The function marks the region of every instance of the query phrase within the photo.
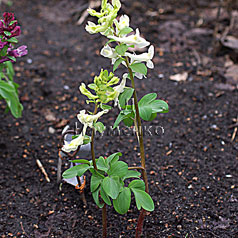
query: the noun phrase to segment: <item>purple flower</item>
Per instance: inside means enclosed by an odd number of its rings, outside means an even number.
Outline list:
[[[11,13],[5,12],[3,15],[4,18],[5,19],[0,21],[0,34],[3,35],[5,39],[10,39],[10,38],[15,36],[19,36],[21,32],[20,30],[20,26],[17,26],[17,19],[16,21],[13,13]],[[5,34],[4,31],[11,33],[12,34]]]
[[[16,26],[11,32],[11,37],[19,36],[21,32],[20,26]]]
[[[6,25],[11,24],[9,23],[15,19],[14,14],[15,13],[12,13],[4,12],[3,17],[4,17],[4,21]]]
[[[18,48],[14,50],[10,50],[8,53],[10,56],[19,57],[25,56],[28,52],[27,47],[26,45],[23,45]]]

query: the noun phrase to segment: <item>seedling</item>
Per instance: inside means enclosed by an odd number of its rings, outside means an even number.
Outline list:
[[[20,26],[17,26],[17,20],[15,20],[14,14],[5,12],[3,15],[3,20],[0,20],[0,99],[4,99],[7,104],[6,112],[10,110],[13,116],[17,118],[21,116],[23,107],[19,100],[18,93],[17,88],[18,90],[19,85],[13,81],[14,71],[12,64],[14,62],[16,62],[16,58],[24,56],[28,53],[27,46],[23,45],[14,50],[14,45],[18,43],[18,41],[16,37],[20,35],[21,31]]]
[[[134,194],[136,205],[141,212],[138,221],[136,233],[136,237],[140,237],[142,232],[143,223],[146,211],[150,212],[154,210],[154,204],[149,194],[149,189],[146,169],[145,152],[143,140],[142,124],[141,119],[145,121],[151,121],[155,119],[158,113],[164,113],[168,112],[168,104],[164,101],[157,99],[157,94],[153,93],[147,94],[138,101],[135,84],[135,78],[144,79],[147,75],[147,68],[153,69],[154,65],[152,61],[154,54],[154,46],[140,35],[139,29],[133,30],[129,25],[129,17],[124,15],[117,19],[118,12],[121,8],[121,4],[119,0],[114,0],[110,3],[106,0],[102,0],[100,13],[92,9],[88,9],[89,14],[98,18],[97,24],[89,21],[85,29],[91,34],[100,33],[109,40],[101,50],[101,55],[110,59],[113,66],[113,72],[102,69],[99,75],[94,77],[94,81],[87,86],[83,82],[80,87],[80,92],[87,97],[86,103],[94,105],[94,109],[91,113],[83,110],[77,115],[78,121],[84,125],[81,133],[74,136],[71,142],[63,145],[62,150],[66,153],[71,153],[79,150],[80,146],[89,143],[91,144],[91,159],[82,159],[76,160],[72,159],[72,163],[81,163],[70,168],[63,173],[63,178],[68,179],[76,176],[80,177],[87,171],[91,171],[91,176],[90,189],[94,200],[98,207],[102,208],[103,238],[106,238],[106,206],[113,206],[116,211],[121,214],[125,214],[129,209],[131,202],[131,194]],[[119,112],[118,116],[115,121],[113,128],[117,128],[120,123],[123,123],[129,127],[134,125],[140,148],[141,164],[135,167],[130,167],[122,156],[121,152],[115,153],[106,158],[105,156],[95,157],[94,144],[95,132],[103,133],[105,126],[99,120],[103,115],[108,113],[114,107],[118,108]],[[122,75],[122,79],[113,74],[121,64],[128,71]],[[134,52],[139,48],[144,48],[149,47],[148,52],[140,54]],[[124,182],[127,178],[131,180],[127,187]],[[91,129],[91,136],[87,135],[88,129]],[[132,86],[127,86],[128,80]],[[122,161],[118,160],[121,156],[124,160]]]

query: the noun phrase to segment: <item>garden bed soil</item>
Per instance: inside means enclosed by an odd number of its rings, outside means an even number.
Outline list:
[[[147,79],[136,81],[139,97],[150,92],[158,92],[158,97],[167,101],[170,109],[168,114],[159,115],[154,122],[143,122],[147,127],[145,131],[146,160],[151,195],[155,203],[155,211],[148,214],[145,219],[143,237],[153,238],[176,237],[206,237],[234,238],[238,236],[238,135],[232,140],[238,112],[238,90],[228,83],[224,75],[226,61],[237,65],[237,57],[233,51],[222,47],[218,48],[216,55],[212,54],[212,34],[214,27],[218,1],[178,1],[136,1],[124,1],[120,14],[127,14],[131,16],[131,25],[134,29],[139,27],[141,32],[156,48],[155,69],[150,71]],[[65,0],[61,1],[13,0],[11,8],[2,2],[1,11],[13,11],[21,24],[23,33],[18,41],[28,46],[29,54],[15,63],[15,79],[20,85],[19,92],[24,108],[22,119],[15,119],[9,114],[4,114],[4,102],[0,103],[0,169],[0,237],[50,237],[61,238],[100,237],[102,229],[101,220],[101,210],[96,207],[89,190],[89,175],[85,192],[88,207],[84,208],[78,192],[74,187],[64,183],[60,192],[57,182],[57,161],[58,145],[63,127],[68,123],[73,127],[78,111],[86,108],[92,110],[91,105],[85,105],[85,99],[77,90],[81,82],[92,82],[93,76],[99,74],[101,67],[111,70],[110,61],[98,55],[105,40],[101,35],[89,35],[84,29],[85,22],[80,26],[75,25],[81,9],[88,1]],[[128,161],[132,166],[139,163],[139,150],[135,136],[131,132],[113,136],[108,128],[112,125],[119,110],[115,109],[101,119],[107,126],[107,131],[103,137],[96,137],[96,155],[109,155],[120,150],[123,154],[122,160]],[[112,208],[108,208],[108,238],[134,237],[136,222],[139,214],[134,199],[127,215],[119,215]],[[170,80],[170,75],[187,72],[187,80],[179,82]],[[49,184],[35,162],[37,158],[41,161],[50,178]],[[219,22],[222,30],[229,24],[229,18],[225,15]],[[123,67],[116,72],[121,76]]]

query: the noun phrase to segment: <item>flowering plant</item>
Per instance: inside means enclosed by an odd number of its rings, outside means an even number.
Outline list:
[[[168,112],[168,104],[164,101],[157,99],[157,94],[153,93],[147,94],[138,101],[135,85],[135,77],[141,79],[146,78],[147,74],[147,67],[153,70],[154,66],[152,60],[154,53],[154,47],[152,44],[146,53],[138,54],[135,53],[136,49],[148,47],[151,44],[140,35],[139,29],[136,29],[135,34],[130,34],[133,30],[129,25],[129,16],[123,15],[118,19],[117,14],[121,6],[120,0],[113,0],[111,4],[106,0],[102,0],[100,13],[92,9],[88,9],[89,14],[98,18],[98,24],[89,21],[85,29],[91,34],[99,33],[108,38],[108,42],[101,50],[101,55],[110,59],[113,66],[113,73],[102,69],[99,75],[94,77],[94,82],[86,86],[83,82],[79,88],[81,93],[87,97],[87,103],[94,103],[94,111],[86,113],[84,109],[77,115],[78,119],[83,125],[83,130],[81,134],[74,136],[73,140],[69,143],[65,143],[62,148],[65,153],[74,152],[80,150],[80,146],[86,143],[91,143],[91,160],[80,159],[71,161],[77,165],[63,172],[63,178],[68,179],[76,176],[81,177],[88,169],[91,173],[90,190],[98,207],[102,208],[103,232],[103,237],[106,237],[106,205],[113,205],[114,209],[120,214],[124,214],[128,211],[131,201],[131,191],[134,195],[137,207],[141,212],[138,221],[136,233],[136,237],[140,237],[142,231],[143,221],[147,211],[154,211],[154,204],[152,199],[149,194],[149,191],[145,160],[145,153],[141,120],[152,121],[157,115],[157,113],[164,113]],[[101,156],[96,160],[94,149],[94,139],[96,131],[102,133],[105,129],[103,123],[98,121],[101,116],[109,112],[113,106],[119,108],[119,114],[112,127],[116,129],[122,121],[126,126],[135,126],[137,136],[140,147],[141,162],[139,166],[133,167],[129,167],[125,161],[119,161],[119,157],[123,154],[118,152],[111,155],[105,159]],[[113,74],[120,65],[126,66],[127,72],[123,75],[121,79]],[[91,128],[92,132],[91,136],[86,135],[87,128]],[[126,187],[124,180],[134,178]],[[133,97],[132,104],[129,104],[129,100]],[[128,80],[131,82],[131,86],[127,86]],[[142,173],[142,179],[139,178]]]
[[[19,100],[17,88],[20,86],[13,81],[14,71],[12,64],[14,62],[16,62],[16,58],[24,56],[28,53],[27,46],[23,45],[14,50],[14,45],[19,41],[15,38],[20,35],[21,31],[20,26],[17,26],[17,20],[15,20],[14,14],[5,12],[3,15],[3,20],[0,20],[0,99],[5,99],[7,106],[7,110],[11,109],[10,110],[13,116],[17,118],[20,117],[23,109],[23,107]]]

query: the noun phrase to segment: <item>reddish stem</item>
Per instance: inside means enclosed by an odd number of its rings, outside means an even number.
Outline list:
[[[140,238],[143,230],[143,227],[144,219],[146,215],[146,210],[145,210],[142,208],[139,216],[136,229],[136,233],[135,238]]]
[[[103,232],[102,237],[105,238],[107,237],[107,216],[106,205],[105,203],[102,209],[102,218],[103,228]]]

